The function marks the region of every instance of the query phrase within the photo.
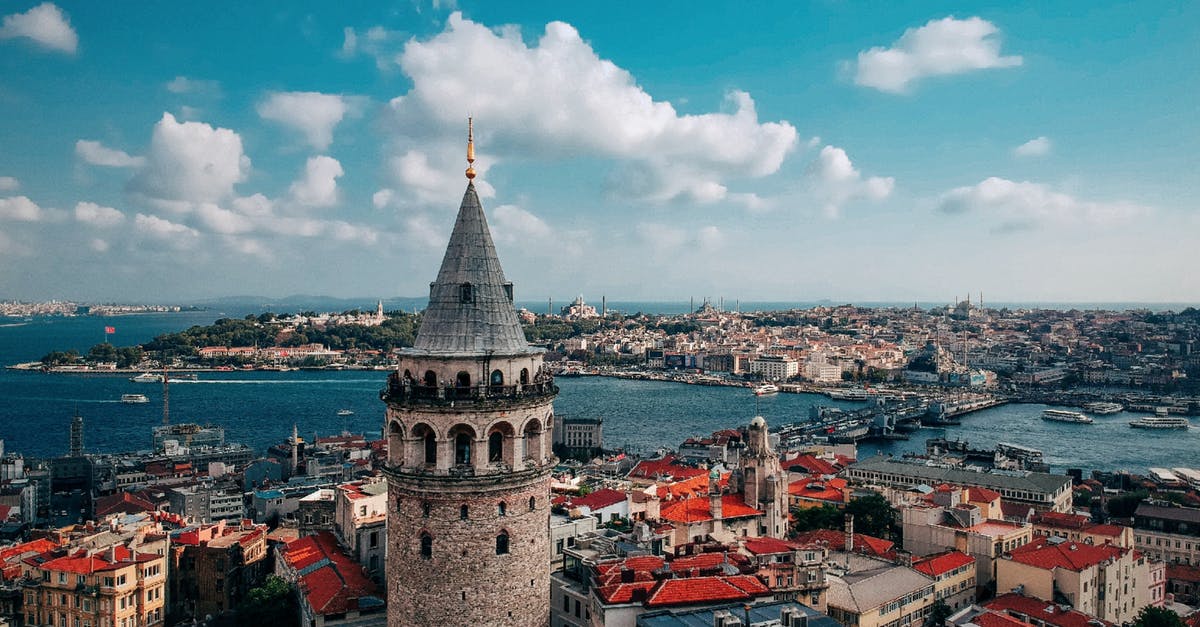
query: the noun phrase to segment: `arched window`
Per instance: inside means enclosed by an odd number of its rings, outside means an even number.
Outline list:
[[[501,531],[496,537],[496,555],[504,555],[509,553],[509,534],[505,531]]]
[[[469,517],[469,510],[468,505],[464,504],[460,506],[460,520],[467,520]]]
[[[529,371],[527,368],[523,368],[520,372],[520,383],[523,385],[527,385],[529,382]]]
[[[506,516],[507,510],[506,503],[502,501],[498,503],[497,512],[499,516]]]
[[[424,375],[423,380],[425,386],[430,387],[436,387],[438,383],[438,380],[436,372],[432,370],[427,370]]]
[[[458,387],[463,388],[467,388],[471,386],[471,378],[469,373],[465,371],[461,371],[457,373],[456,379],[456,383]]]
[[[429,518],[431,514],[431,510],[432,506],[429,502],[422,502],[422,513],[425,518]]]
[[[488,442],[488,454],[489,462],[498,462],[502,461],[502,456],[503,452],[502,448],[503,442],[503,434],[498,431],[494,431],[489,437]]]
[[[529,510],[531,511],[535,511],[536,509],[536,498],[532,496],[529,499]]]
[[[430,431],[426,433],[424,440],[424,464],[437,464],[437,447],[435,435]]]
[[[470,434],[466,433],[459,433],[455,438],[455,465],[471,465],[471,452],[472,438]]]
[[[502,370],[497,369],[492,372],[490,378],[490,385],[495,386],[502,386],[504,383],[504,376]]]
[[[410,382],[412,379],[412,375],[410,370],[406,369],[405,370],[403,375],[403,379],[405,383]]]
[[[469,303],[473,302],[473,291],[471,283],[467,282],[460,285],[460,299],[462,303]]]
[[[422,532],[420,536],[420,553],[422,558],[427,559],[431,559],[432,555],[433,537],[426,532]]]

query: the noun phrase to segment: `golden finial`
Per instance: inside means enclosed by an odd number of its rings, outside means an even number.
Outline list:
[[[472,117],[468,117],[468,134],[467,155],[468,167],[465,173],[466,177],[470,180],[475,179],[475,172],[473,168],[473,164],[475,160],[474,154],[473,137],[473,121]]]

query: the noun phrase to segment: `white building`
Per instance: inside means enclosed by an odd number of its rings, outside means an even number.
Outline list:
[[[766,354],[757,357],[750,361],[749,369],[752,374],[761,374],[764,379],[776,381],[788,380],[799,373],[799,363],[788,355]]]

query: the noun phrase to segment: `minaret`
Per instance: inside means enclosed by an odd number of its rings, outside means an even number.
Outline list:
[[[514,308],[512,284],[505,280],[473,181],[473,129],[469,125],[467,187],[413,347],[401,350],[397,370],[389,375],[385,391],[388,456],[385,472],[389,489],[387,582],[389,626],[434,625],[506,625],[542,627],[548,624],[550,579],[549,498],[550,473],[557,460],[551,455],[553,402],[558,390],[543,364],[543,350],[528,346]]]

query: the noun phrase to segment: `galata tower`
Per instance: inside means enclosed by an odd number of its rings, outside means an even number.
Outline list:
[[[387,576],[389,627],[473,625],[547,626],[549,619],[550,555],[549,538],[549,480],[555,460],[551,452],[554,398],[558,392],[552,377],[543,367],[542,349],[529,347],[514,309],[512,284],[505,279],[473,181],[473,135],[469,126],[467,187],[413,347],[401,351],[399,365],[381,394],[386,408],[389,495]]]

